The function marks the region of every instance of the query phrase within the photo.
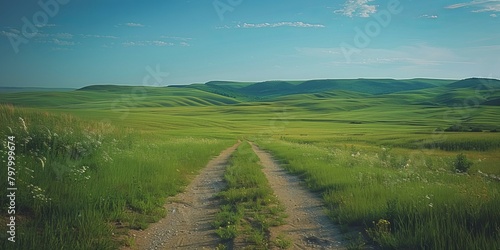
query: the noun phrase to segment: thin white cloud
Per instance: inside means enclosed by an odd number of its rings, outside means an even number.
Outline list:
[[[500,12],[500,0],[474,0],[470,2],[468,2],[455,4],[447,6],[445,7],[448,9],[454,9],[466,7],[472,7],[475,9],[471,11],[475,13],[488,12]]]
[[[70,33],[48,33],[40,31],[36,33],[35,38],[39,39],[48,38],[66,39],[68,39],[69,40],[74,38],[74,35]]]
[[[81,34],[76,35],[69,33],[65,32],[55,33],[49,33],[39,30],[35,35],[33,41],[40,44],[49,44],[56,45],[61,47],[51,48],[54,50],[65,50],[69,47],[79,44],[75,39],[77,38],[81,38],[88,39],[86,38],[118,39],[118,37],[107,35]],[[4,29],[0,31],[0,36],[11,37],[15,37],[22,34],[19,30],[12,28],[8,27],[4,27]],[[164,44],[160,41],[151,41],[151,45],[162,46],[166,46],[171,44]]]
[[[18,30],[13,28],[8,27],[4,27],[4,29],[2,30],[0,30],[0,35],[8,37],[14,37],[21,34],[21,31]]]
[[[215,29],[229,29],[234,28],[227,25],[223,25],[225,26],[216,26]]]
[[[155,40],[156,41],[151,41],[151,43],[149,44],[156,46],[171,46],[175,44],[171,43],[168,43],[163,41]]]
[[[127,23],[119,24],[119,26],[135,27],[145,27],[145,25],[139,23],[129,22]]]
[[[496,2],[498,3],[490,3],[486,4],[481,8],[477,10],[471,11],[475,13],[488,12],[500,12],[500,2]]]
[[[8,31],[9,33],[18,34],[18,35],[21,34],[21,31],[17,30],[19,29],[12,28],[8,28]]]
[[[56,38],[55,37],[52,41],[54,44],[62,46],[71,46],[75,45],[75,43],[71,41],[60,40]]]
[[[321,24],[313,24],[301,22],[300,21],[298,22],[288,22],[266,23],[248,23],[238,24],[234,26],[227,26],[215,27],[218,29],[222,29],[241,28],[268,28],[287,27],[308,28],[324,28],[325,26]]]
[[[73,50],[66,47],[56,47],[51,49],[54,51],[64,51]]]
[[[0,35],[8,37],[15,37],[18,35],[14,32],[10,31],[6,31],[2,30],[1,32],[0,30]]]
[[[74,37],[74,35],[70,33],[47,33],[39,31],[35,36],[35,42],[40,43],[55,44],[61,46],[72,46],[76,44],[76,43],[72,41]]]
[[[171,46],[175,45],[174,43],[166,42],[158,40],[155,40],[151,41],[143,41],[125,42],[121,44],[126,47],[141,46],[156,46],[160,47]]]
[[[137,23],[127,23],[124,25],[131,27],[144,27],[144,25]]]
[[[187,37],[169,36],[163,35],[159,37],[166,41],[171,45],[176,45],[185,47],[189,47],[190,46],[189,41],[193,40],[192,39],[192,38]]]
[[[102,38],[113,39],[117,39],[119,38],[115,36],[105,35],[101,35],[85,34],[81,34],[79,35],[83,38]]]
[[[50,27],[55,27],[58,25],[52,24],[37,24],[35,25],[37,28]]]
[[[114,48],[115,47],[115,43],[113,42],[109,43],[107,43],[100,46],[103,48]]]
[[[71,39],[73,38],[73,34],[67,33],[55,33],[57,34],[53,34],[53,36],[58,38],[61,39]]]
[[[243,28],[257,28],[272,27],[270,28],[287,26],[290,27],[311,28],[324,28],[325,26],[321,24],[312,24],[301,22],[280,22],[276,23],[267,23],[253,24],[245,23],[243,24]]]
[[[426,14],[422,15],[418,18],[432,19],[436,19],[439,17],[436,15],[429,15]]]
[[[126,47],[137,46],[145,46],[145,44],[141,42],[125,42],[121,44]]]
[[[490,17],[496,18],[498,16],[495,14],[490,14]]]
[[[339,14],[350,17],[352,17],[356,16],[366,18],[377,12],[377,5],[372,5],[368,3],[375,1],[373,0],[347,0],[344,4],[342,9],[336,10],[335,9],[334,13]]]
[[[51,34],[43,32],[44,31],[39,30],[38,32],[34,34],[34,37],[40,39],[40,38],[44,38],[53,37],[63,39],[70,39],[74,36],[72,34],[68,33],[55,33]],[[20,31],[16,29],[7,27],[3,30],[0,30],[0,35],[5,36],[9,36],[14,37],[18,35],[22,35]]]
[[[169,39],[181,41],[187,41],[192,40],[192,38],[186,37],[169,36],[162,36],[159,38],[168,39]]]

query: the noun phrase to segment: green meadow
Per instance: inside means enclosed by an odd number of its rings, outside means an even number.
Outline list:
[[[387,249],[500,249],[500,132],[500,80],[472,78],[459,81],[426,79],[399,80],[381,79],[282,81],[253,83],[219,82],[167,87],[91,86],[71,91],[49,91],[0,93],[0,133],[2,144],[0,155],[6,170],[8,155],[7,136],[15,136],[16,192],[16,243],[9,242],[7,233],[1,233],[1,249],[68,249],[114,249],[135,243],[126,233],[131,229],[143,229],[166,214],[163,207],[166,197],[179,193],[208,161],[238,140],[250,140],[272,153],[286,170],[301,177],[308,188],[321,194],[331,219],[340,225],[344,231],[359,231],[367,243]],[[266,191],[259,168],[246,143],[233,156],[225,181],[237,184],[236,177],[245,176],[255,178],[255,191]],[[237,220],[256,204],[235,204],[229,194],[237,195],[239,186],[234,186],[220,194],[227,203],[221,212],[234,213]],[[238,224],[258,241],[263,233]],[[222,238],[229,239],[238,233],[230,230],[218,230]],[[3,194],[0,199],[3,213],[7,214],[9,199]],[[5,169],[0,184],[4,188],[8,186]],[[230,225],[220,221],[213,223],[221,227]],[[7,216],[2,216],[2,224],[9,223]]]

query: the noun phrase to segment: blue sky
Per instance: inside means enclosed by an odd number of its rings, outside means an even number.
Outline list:
[[[500,78],[500,0],[283,0],[266,1],[256,0],[173,0],[169,1],[95,0],[66,0],[16,1],[0,0],[0,86],[79,87],[95,84],[161,85],[201,83],[213,80],[230,80],[245,81],[333,78],[415,78],[420,77],[458,79],[470,77],[483,77]]]

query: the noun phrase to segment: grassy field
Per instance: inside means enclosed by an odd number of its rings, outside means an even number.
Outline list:
[[[8,136],[15,136],[17,169],[16,178],[16,186],[19,191],[16,197],[17,220],[16,244],[11,244],[6,238],[6,234],[2,234],[2,249],[53,249],[54,245],[61,249],[114,249],[120,244],[133,244],[125,235],[127,229],[141,229],[165,215],[163,207],[166,197],[181,191],[193,175],[223,149],[231,145],[235,141],[205,137],[172,136],[160,131],[151,132],[128,128],[116,127],[109,124],[82,120],[70,115],[60,115],[9,106],[0,106],[0,117],[4,126],[2,130],[2,145],[6,142]],[[2,178],[0,182],[2,186],[7,187],[7,178]],[[1,204],[8,204],[7,197],[2,195]],[[2,150],[3,163],[7,154]]]
[[[278,140],[270,142],[263,142],[259,144],[273,153],[290,172],[300,175],[311,189],[322,193],[332,219],[342,225],[360,227],[366,230],[367,236],[385,248],[399,249],[495,249],[499,247],[500,214],[497,209],[500,204],[500,183],[477,174],[469,175],[455,173],[454,165],[452,157],[438,157],[421,154],[413,154],[409,151],[393,151],[387,148],[375,148],[351,146],[347,147],[333,143],[325,143],[321,144],[292,142]]]
[[[500,247],[500,181],[500,133],[494,133],[499,129],[500,113],[496,102],[500,95],[500,86],[496,80],[466,80],[462,81],[415,79],[390,94],[387,87],[379,86],[363,92],[358,91],[372,84],[398,84],[391,81],[312,82],[311,88],[301,92],[305,82],[272,82],[265,84],[214,82],[208,85],[162,88],[95,86],[76,91],[15,93],[0,94],[1,150],[2,162],[7,160],[7,136],[15,136],[18,192],[16,198],[16,244],[9,244],[6,234],[1,234],[1,249],[41,249],[59,245],[61,249],[115,249],[121,244],[134,244],[125,232],[131,228],[141,228],[165,215],[162,205],[166,197],[179,192],[208,160],[238,140],[250,139],[273,153],[289,171],[302,177],[311,189],[322,193],[332,219],[346,228],[358,228],[369,242],[388,248],[425,249],[496,249]],[[234,158],[255,159],[244,146]],[[7,211],[8,197],[4,194],[0,199],[3,211]],[[472,163],[466,171],[457,173],[457,166]],[[456,158],[463,152],[466,162],[459,163]],[[1,178],[0,185],[7,187],[7,178]],[[355,84],[347,88],[341,87],[347,83]],[[7,218],[2,216],[2,223],[8,224]],[[421,82],[425,88],[415,88]]]

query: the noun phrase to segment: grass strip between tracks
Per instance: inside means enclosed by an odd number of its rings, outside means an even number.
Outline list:
[[[216,219],[213,224],[219,237],[225,242],[219,246],[219,249],[223,249],[233,244],[243,244],[251,248],[260,249],[264,249],[268,248],[272,245],[282,248],[287,248],[291,244],[284,236],[280,236],[273,240],[270,239],[269,232],[269,228],[283,224],[283,218],[285,217],[284,208],[274,195],[263,172],[258,158],[254,153],[248,143],[243,143],[235,152],[231,157],[228,167],[224,176],[227,186],[218,196],[223,201],[221,207],[220,212],[216,215]]]

